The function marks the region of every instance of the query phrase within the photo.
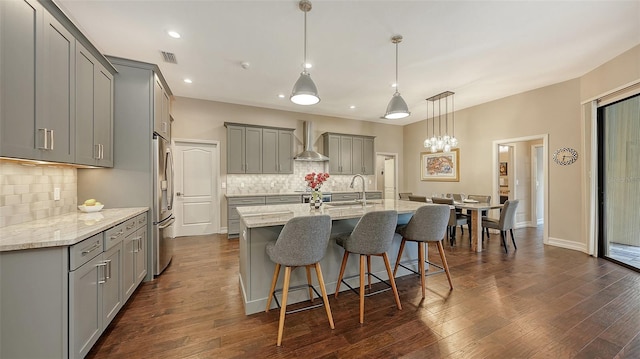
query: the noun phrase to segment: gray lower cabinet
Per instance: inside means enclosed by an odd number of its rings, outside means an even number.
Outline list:
[[[239,233],[240,224],[239,215],[236,209],[237,207],[246,206],[256,206],[265,204],[265,196],[248,196],[246,197],[231,197],[227,198],[227,224],[228,230],[227,230],[229,238],[238,237]]]
[[[359,193],[357,192],[346,192],[342,193],[332,193],[332,197],[331,200],[332,202],[349,201],[353,201],[359,199]]]
[[[227,228],[228,238],[234,238],[239,236],[240,224],[239,215],[236,209],[243,206],[259,206],[273,204],[301,203],[301,195],[293,194],[285,194],[281,195],[252,196],[232,197],[227,197]]]
[[[146,274],[147,213],[143,213],[71,246],[64,246],[0,252],[0,269],[2,284],[0,292],[0,330],[0,358],[84,358]],[[126,239],[129,235],[138,238],[128,253]],[[134,279],[133,287],[124,286],[127,275]]]

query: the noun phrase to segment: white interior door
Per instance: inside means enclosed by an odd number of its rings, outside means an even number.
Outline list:
[[[218,233],[220,220],[218,192],[219,170],[219,144],[215,141],[209,142],[205,141],[175,140],[174,152],[175,168],[175,205],[174,203],[176,221],[175,228],[175,237]]]
[[[384,198],[390,200],[396,199],[396,189],[395,166],[395,158],[386,158],[384,161]]]

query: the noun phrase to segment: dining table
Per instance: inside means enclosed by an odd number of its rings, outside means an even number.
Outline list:
[[[498,204],[475,202],[471,202],[466,200],[461,202],[454,201],[455,208],[467,210],[471,215],[470,231],[471,239],[471,247],[472,251],[479,252],[483,251],[482,234],[482,219],[481,212],[496,209],[501,209],[504,204]]]

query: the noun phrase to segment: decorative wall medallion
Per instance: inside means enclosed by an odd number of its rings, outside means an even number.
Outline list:
[[[577,151],[571,148],[559,148],[554,152],[553,157],[553,161],[560,165],[568,165],[573,164],[577,160],[578,156]]]

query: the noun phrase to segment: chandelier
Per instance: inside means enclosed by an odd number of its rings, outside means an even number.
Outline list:
[[[426,100],[432,103],[432,114],[431,118],[432,124],[432,136],[424,140],[424,147],[429,149],[433,153],[441,151],[444,152],[449,152],[458,146],[458,141],[455,136],[454,102],[453,96],[455,92],[446,91],[428,98]],[[452,131],[450,136],[449,135],[449,102],[451,102]],[[437,101],[438,113],[438,134],[436,138],[435,126],[436,118],[435,111],[436,103]],[[442,136],[443,103],[444,101],[444,113],[445,131]],[[428,118],[427,120],[427,136],[428,134]],[[428,115],[428,104],[427,106],[427,117]]]

